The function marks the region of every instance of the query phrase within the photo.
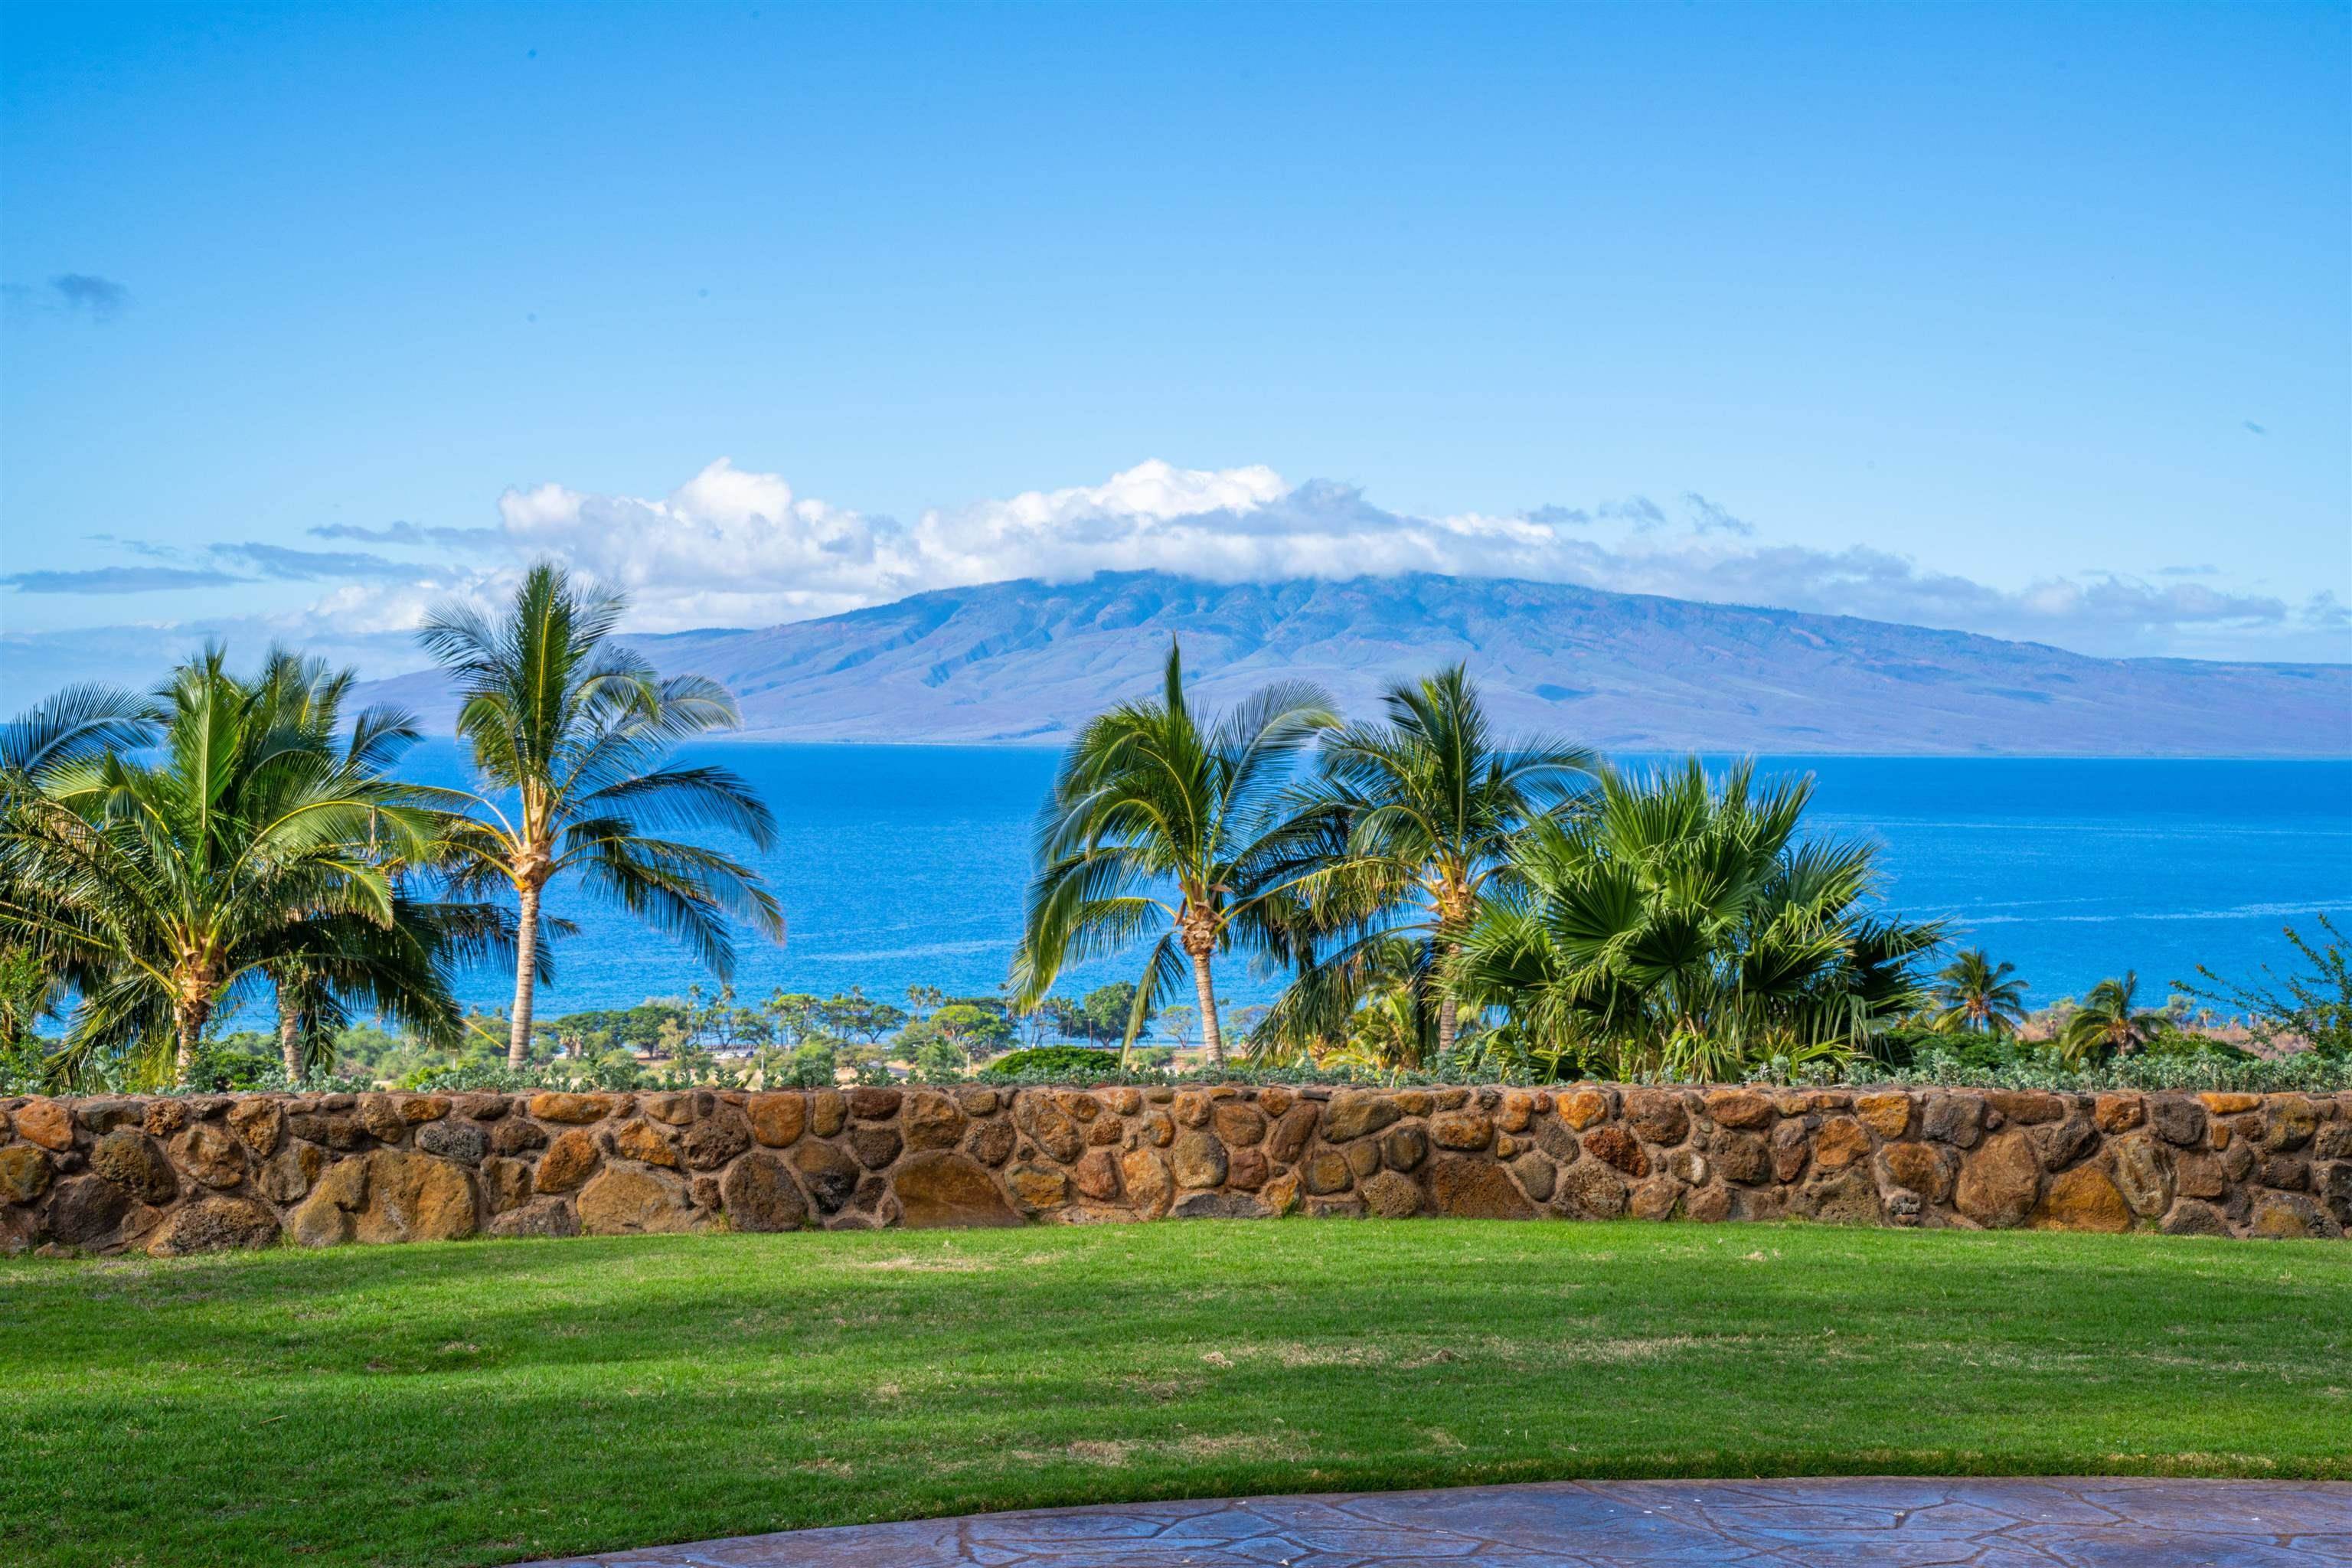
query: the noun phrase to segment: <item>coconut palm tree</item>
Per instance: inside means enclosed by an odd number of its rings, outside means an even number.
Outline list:
[[[70,975],[81,996],[59,1060],[69,1075],[98,1057],[131,1052],[155,1076],[184,1082],[207,1025],[267,985],[267,966],[284,956],[290,929],[307,918],[394,929],[402,914],[395,864],[425,858],[436,835],[436,815],[378,771],[373,742],[340,752],[320,745],[312,731],[281,721],[280,691],[233,677],[215,647],[179,668],[151,705],[86,692],[18,720],[7,743],[6,820],[0,833],[0,921]],[[384,997],[426,1026],[457,1019],[446,985],[427,985]],[[382,735],[396,721],[370,721]]]
[[[2023,998],[2028,984],[2009,978],[2015,973],[2015,964],[2005,961],[1995,965],[1982,949],[1968,949],[1957,953],[1952,962],[1937,972],[1934,998],[1940,1007],[1933,1021],[1937,1029],[2003,1036],[2013,1035],[2027,1013]]]
[[[0,1042],[14,1045],[30,1035],[34,1023],[91,974],[98,950],[78,943],[69,948],[30,930],[8,911],[40,907],[39,889],[25,881],[29,870],[25,839],[41,815],[45,782],[64,769],[114,751],[152,745],[159,724],[153,698],[90,683],[67,687],[0,730]]]
[[[1090,721],[1066,752],[1039,824],[1023,937],[1013,968],[1016,1006],[1037,1006],[1066,964],[1151,938],[1125,1034],[1126,1048],[1190,968],[1205,1053],[1213,1064],[1224,1060],[1212,966],[1215,954],[1234,949],[1268,951],[1282,943],[1283,903],[1330,847],[1328,824],[1303,816],[1287,788],[1291,768],[1302,748],[1339,722],[1325,695],[1314,686],[1287,681],[1263,689],[1205,730],[1185,697],[1180,648],[1171,641],[1160,700],[1125,704]]]
[[[1345,846],[1301,888],[1318,913],[1343,923],[1347,934],[1301,975],[1276,1006],[1266,1039],[1304,1032],[1328,1036],[1364,994],[1388,990],[1435,1012],[1434,1050],[1441,1058],[1452,1051],[1459,1031],[1459,996],[1448,973],[1490,887],[1513,879],[1512,846],[1528,825],[1566,806],[1598,766],[1589,750],[1544,738],[1507,742],[1496,735],[1465,666],[1455,664],[1421,680],[1393,684],[1385,692],[1386,722],[1351,724],[1325,739],[1318,754],[1318,779],[1307,795],[1316,810],[1346,826]]]
[[[2071,1064],[2091,1058],[2125,1054],[2143,1047],[2168,1020],[2163,1012],[2141,1010],[2137,1003],[2137,973],[2127,972],[2121,977],[2103,980],[2090,990],[2080,1007],[2069,1016],[2059,1031],[2057,1042],[2062,1055]]]
[[[455,1045],[464,1032],[462,1013],[451,998],[457,972],[476,963],[511,959],[514,921],[509,912],[486,903],[423,900],[396,885],[390,919],[379,921],[334,911],[307,910],[289,924],[263,970],[276,994],[281,1068],[289,1083],[331,1066],[334,1037],[360,1013],[386,1016],[431,1046]]]
[[[306,910],[280,932],[277,954],[261,965],[276,994],[282,1071],[290,1083],[326,1065],[333,1036],[351,1020],[351,1004],[390,1016],[433,1043],[455,1038],[457,1016],[450,999],[457,968],[502,955],[511,945],[511,919],[492,904],[420,900],[406,884],[413,867],[390,859],[394,889],[394,917],[384,923],[331,910]],[[341,710],[356,679],[354,671],[273,647],[252,685],[268,711],[265,722],[284,736],[341,756],[354,773],[383,780],[418,735],[407,715],[383,707],[366,710],[345,730]]]
[[[1757,785],[1746,764],[1711,781],[1697,759],[1646,778],[1604,768],[1590,809],[1541,819],[1521,838],[1517,860],[1524,888],[1494,894],[1465,941],[1460,979],[1468,1000],[1505,1007],[1528,1038],[1597,1053],[1620,1074],[1661,1070],[1706,1079],[1750,1068],[1777,1055],[1794,1060],[1843,1054],[1919,998],[1911,966],[1938,941],[1937,926],[1879,918],[1868,907],[1876,883],[1871,848],[1860,843],[1807,840],[1798,836],[1811,780]]]
[[[457,887],[471,891],[504,887],[516,900],[516,973],[508,1065],[519,1070],[527,1059],[548,885],[567,872],[685,944],[720,978],[731,975],[735,949],[727,914],[781,942],[782,912],[754,871],[716,849],[652,835],[650,830],[719,828],[740,835],[762,849],[773,842],[773,818],[743,781],[723,767],[672,765],[667,759],[677,742],[738,723],[738,710],[723,686],[698,676],[659,677],[645,660],[609,640],[626,607],[624,597],[572,582],[562,567],[543,563],[530,568],[507,612],[495,622],[466,605],[437,608],[420,635],[427,650],[455,679],[461,702],[456,728],[469,746],[478,793],[446,792],[460,816],[448,834]]]

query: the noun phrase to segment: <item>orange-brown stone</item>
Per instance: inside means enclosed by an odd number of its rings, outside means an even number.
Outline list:
[[[2142,1124],[2147,1115],[2145,1100],[2138,1093],[2102,1093],[2095,1099],[2094,1121],[2101,1131],[2108,1133],[2119,1132]]]
[[[787,1147],[801,1138],[807,1121],[807,1107],[803,1096],[795,1092],[770,1092],[751,1095],[746,1108],[754,1138],[763,1146]]]
[[[1267,1127],[1265,1117],[1253,1105],[1237,1100],[1221,1102],[1215,1106],[1213,1113],[1214,1129],[1218,1137],[1231,1149],[1253,1148],[1264,1139]]]
[[[2011,1123],[2029,1124],[2060,1121],[2065,1114],[2065,1103],[2057,1095],[2042,1091],[2020,1090],[1990,1090],[1984,1096],[1987,1103]]]
[[[555,1092],[541,1092],[532,1095],[530,1103],[530,1115],[539,1120],[577,1124],[590,1123],[602,1120],[612,1112],[615,1101],[611,1095]]]
[[[1084,1196],[1098,1201],[1108,1201],[1118,1197],[1119,1190],[1119,1167],[1116,1155],[1108,1148],[1095,1148],[1079,1160],[1071,1171],[1071,1182]]]
[[[52,1151],[61,1151],[70,1148],[73,1141],[73,1126],[71,1115],[64,1105],[53,1100],[37,1099],[27,1101],[15,1111],[13,1118],[17,1137]]]
[[[1932,1201],[1941,1202],[1949,1195],[1951,1178],[1948,1165],[1936,1146],[1921,1142],[1898,1142],[1887,1145],[1881,1154],[1888,1178],[1893,1184],[1921,1194]]]
[[[2120,1192],[2099,1166],[2086,1163],[2053,1177],[2032,1219],[2033,1228],[2120,1233],[2132,1228],[2132,1213]]]
[[[541,1157],[534,1173],[534,1184],[541,1193],[556,1194],[572,1192],[582,1185],[601,1163],[601,1153],[588,1131],[573,1127],[556,1136]]]
[[[1854,1111],[1860,1121],[1881,1138],[1886,1140],[1901,1139],[1910,1131],[1914,1105],[1909,1094],[1899,1091],[1864,1093],[1854,1100]]]
[[[1556,1113],[1571,1129],[1580,1131],[1596,1124],[1610,1113],[1611,1097],[1608,1090],[1593,1088],[1580,1088],[1560,1095],[1555,1103]]]
[[[1650,1163],[1639,1142],[1626,1129],[1612,1125],[1599,1128],[1585,1134],[1582,1142],[1584,1152],[1595,1159],[1635,1177],[1647,1175]]]
[[[1765,1095],[1748,1089],[1720,1089],[1707,1093],[1705,1101],[1708,1117],[1720,1126],[1738,1129],[1759,1128],[1769,1121],[1773,1114],[1771,1102]]]
[[[1816,1133],[1813,1142],[1813,1162],[1817,1171],[1831,1172],[1843,1170],[1865,1158],[1871,1151],[1871,1139],[1862,1124],[1853,1117],[1834,1116],[1825,1121]]]
[[[672,1168],[677,1165],[677,1152],[669,1138],[654,1125],[642,1120],[633,1120],[622,1124],[614,1133],[614,1148],[620,1156],[646,1164]]]
[[[1484,1150],[1495,1140],[1494,1121],[1484,1113],[1465,1110],[1439,1114],[1429,1122],[1430,1139],[1441,1148],[1460,1151]]]
[[[1128,1152],[1120,1160],[1120,1169],[1129,1203],[1148,1217],[1163,1213],[1173,1193],[1173,1183],[1165,1160],[1151,1149],[1138,1149]]]
[[[29,1204],[47,1188],[51,1177],[51,1168],[47,1158],[37,1147],[20,1143],[0,1150],[0,1204]]]
[[[2025,1131],[2007,1129],[1989,1139],[1965,1161],[1955,1189],[1954,1203],[1962,1215],[1987,1227],[1999,1228],[2021,1225],[2033,1211],[2041,1188],[2041,1163]]]

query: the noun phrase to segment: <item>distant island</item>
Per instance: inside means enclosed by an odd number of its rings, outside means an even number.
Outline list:
[[[1347,710],[1368,709],[1384,681],[1466,659],[1505,724],[1556,731],[1611,749],[1896,754],[2321,757],[2352,756],[2352,666],[2090,658],[2042,645],[1864,619],[1622,594],[1571,585],[1427,574],[1223,585],[1159,573],[1108,573],[1068,584],[1024,580],[922,594],[887,605],[760,629],[714,629],[628,638],[662,668],[700,671],[725,683],[741,701],[746,736],[773,741],[1056,744],[1107,701],[1150,690],[1171,636],[1181,637],[1204,701],[1221,707],[1276,676],[1313,679],[1331,689]],[[444,682],[423,674],[377,682],[369,698],[406,702],[439,731],[449,718]]]

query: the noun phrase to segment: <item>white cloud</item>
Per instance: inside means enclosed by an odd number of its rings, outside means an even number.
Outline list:
[[[550,555],[630,595],[637,629],[764,625],[842,612],[931,589],[1032,576],[1067,582],[1103,570],[1156,570],[1225,582],[1431,573],[1573,583],[1611,590],[1847,615],[2053,642],[2087,652],[2341,658],[2352,653],[2352,617],[2326,592],[2298,605],[2151,568],[2151,580],[2124,572],[2053,577],[2010,589],[1923,568],[1902,555],[1862,545],[1833,551],[1772,542],[1756,523],[1695,492],[1666,507],[1640,495],[1501,516],[1470,512],[1431,518],[1387,511],[1348,485],[1316,479],[1294,486],[1266,466],[1201,470],[1147,461],[1101,482],[926,511],[911,525],[797,494],[782,476],[740,468],[722,457],[661,499],[581,492],[555,483],[509,490],[499,500],[499,529],[343,529],[334,535],[416,549],[445,547],[466,561],[400,570],[380,556],[298,618],[312,627],[363,636],[413,629],[431,605],[456,595],[493,603],[529,560]],[[333,562],[332,552],[306,552],[305,564]]]
[[[797,497],[781,476],[746,471],[721,457],[663,500],[587,494],[553,484],[507,491],[498,503],[508,542],[522,555],[551,554],[633,596],[638,625],[656,630],[692,625],[763,623],[834,613],[936,584],[896,522]]]

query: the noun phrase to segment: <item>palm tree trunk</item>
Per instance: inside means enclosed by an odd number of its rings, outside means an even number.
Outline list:
[[[536,947],[541,890],[536,885],[527,884],[519,890],[518,941],[516,984],[512,1007],[508,1062],[509,1071],[520,1072],[527,1061],[531,1026],[536,972]]]
[[[284,1075],[289,1086],[299,1081],[302,1076],[302,1055],[299,1036],[299,1009],[289,1005],[282,996],[279,1003],[278,1033]]]
[[[1202,950],[1191,953],[1206,1055],[1210,1065],[1222,1067],[1224,1061],[1221,1030],[1218,1019],[1209,952]]]
[[[1450,1057],[1458,1035],[1459,1020],[1459,1002],[1452,988],[1452,977],[1457,967],[1461,947],[1458,938],[1449,940],[1441,936],[1435,979],[1439,994],[1436,1054],[1441,1062]]]
[[[199,1006],[190,1005],[180,1008],[177,1019],[177,1046],[174,1079],[176,1087],[185,1088],[189,1086],[206,1016],[205,1010]]]

